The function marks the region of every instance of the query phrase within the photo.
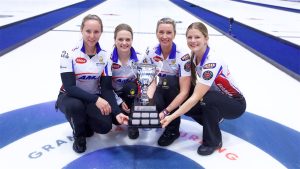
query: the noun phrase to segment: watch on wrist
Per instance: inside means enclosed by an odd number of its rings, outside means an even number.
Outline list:
[[[164,116],[167,116],[171,113],[166,109],[163,110]]]

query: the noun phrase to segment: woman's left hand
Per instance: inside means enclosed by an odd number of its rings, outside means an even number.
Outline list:
[[[130,112],[130,110],[125,102],[122,102],[121,105],[122,110],[129,114]]]
[[[160,122],[162,126],[162,128],[165,128],[168,124],[169,126],[169,122],[170,124],[173,120],[173,119],[172,115],[167,115],[169,116],[165,116]]]
[[[117,115],[116,118],[119,123],[122,124],[128,125],[128,123],[129,117],[125,115],[122,113],[121,113]]]

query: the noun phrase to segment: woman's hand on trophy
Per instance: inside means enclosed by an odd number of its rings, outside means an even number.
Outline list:
[[[103,115],[109,115],[111,112],[111,107],[107,101],[100,97],[99,96],[96,102],[96,105],[99,110],[100,110]]]
[[[162,112],[160,112],[159,115],[160,120],[163,120],[165,118],[165,114]]]
[[[166,109],[165,109],[159,113],[159,117],[161,121],[163,119],[170,114],[170,112]]]
[[[129,114],[130,112],[130,110],[125,102],[122,102],[121,105],[122,110]]]
[[[167,115],[169,116],[165,116],[160,122],[162,126],[162,128],[164,128],[168,125],[173,121],[173,116],[171,115]]]
[[[116,118],[119,123],[122,124],[128,125],[129,117],[125,115],[122,113],[121,113],[117,115]]]

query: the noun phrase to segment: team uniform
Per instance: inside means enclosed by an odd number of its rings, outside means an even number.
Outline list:
[[[115,47],[111,55],[112,63],[112,83],[114,90],[116,94],[115,96],[118,104],[119,105],[124,101],[130,107],[131,107],[133,100],[134,97],[137,93],[137,83],[136,70],[133,69],[133,64],[134,62],[141,63],[143,62],[143,56],[139,53],[136,52],[133,47],[129,50],[131,50],[131,55],[128,61],[125,65],[122,65],[121,61],[119,59],[117,51],[117,47],[116,49]]]
[[[146,61],[156,65],[160,71],[158,75],[158,79],[159,79],[154,96],[155,101],[157,106],[157,110],[160,112],[170,104],[179,93],[180,86],[179,85],[179,77],[191,76],[190,67],[191,62],[190,61],[190,56],[188,53],[178,49],[175,43],[173,43],[171,51],[167,59],[163,58],[161,46],[159,45],[155,47],[151,50],[146,50]],[[180,121],[180,117],[178,117],[169,124],[166,128],[171,128],[175,131],[179,130]],[[172,113],[176,110],[174,110],[170,113]]]
[[[110,131],[112,127],[112,121],[116,122],[115,116],[120,112],[120,110],[116,103],[111,83],[111,78],[112,74],[111,69],[111,61],[107,52],[101,49],[99,43],[96,44],[96,55],[92,56],[85,55],[85,49],[82,40],[73,49],[67,52],[63,51],[61,56],[60,67],[61,76],[63,84],[60,90],[56,106],[63,112],[70,123],[73,130],[74,137],[83,137],[90,136],[95,130],[95,132],[104,134]],[[100,111],[95,104],[99,96],[108,101],[112,108],[112,114],[108,115],[102,115]]]
[[[207,48],[202,58],[202,59],[198,65],[196,65],[196,57],[194,58],[193,63],[195,66],[196,76],[197,78],[196,83],[204,84],[210,87],[209,91],[204,95],[203,100],[195,105],[186,115],[190,116],[203,126],[203,144],[209,146],[218,146],[222,143],[221,132],[219,127],[219,123],[220,119],[233,119],[238,117],[242,115],[246,108],[246,102],[240,90],[236,87],[228,69],[227,64],[208,47]]]
[[[131,47],[130,52],[131,54],[129,59],[127,63],[123,65],[119,59],[119,58],[116,46],[111,54],[112,64],[112,84],[115,92],[115,96],[117,101],[117,104],[121,106],[121,102],[125,102],[129,109],[130,108],[131,108],[133,104],[134,100],[135,97],[138,92],[138,87],[136,74],[136,70],[133,69],[133,63],[138,62],[136,63],[140,63],[143,61],[142,56],[142,55],[136,52],[133,47]],[[133,128],[129,126],[128,129],[128,134],[129,138],[134,139],[138,138],[139,134],[139,132],[137,128]]]

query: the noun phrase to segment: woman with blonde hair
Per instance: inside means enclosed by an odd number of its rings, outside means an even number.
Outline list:
[[[151,63],[157,65],[157,67],[162,67],[160,72],[158,75],[158,84],[155,80],[150,86],[148,90],[148,94],[150,98],[154,98],[159,114],[161,120],[166,116],[173,113],[184,101],[188,96],[191,82],[190,65],[190,56],[188,52],[183,50],[172,41],[175,39],[176,31],[176,25],[174,20],[170,18],[161,18],[157,23],[156,32],[156,36],[159,42],[154,48],[150,49],[146,52],[146,60]],[[163,146],[167,146],[173,143],[180,135],[179,131],[180,123],[180,117],[178,116],[173,122],[168,125],[160,137],[158,141],[158,145]]]
[[[96,15],[88,15],[83,18],[80,29],[81,29],[82,38],[73,49],[67,51],[63,51],[61,55],[60,68],[62,84],[56,104],[56,106],[60,111],[64,113],[73,130],[74,143],[73,144],[73,150],[78,153],[82,153],[86,151],[86,137],[91,137],[96,132],[102,134],[108,133],[112,128],[112,123],[117,124],[128,124],[128,117],[121,112],[115,100],[112,85],[111,61],[106,51],[101,48],[98,41],[103,31],[103,27],[101,19]]]
[[[222,147],[222,140],[221,131],[219,127],[219,122],[223,119],[234,119],[239,117],[245,112],[246,106],[246,101],[242,94],[234,83],[226,63],[222,60],[220,56],[215,54],[208,44],[209,37],[208,36],[208,31],[205,25],[200,22],[195,22],[188,27],[186,33],[187,44],[192,52],[191,57],[192,63],[191,67],[193,87],[193,92],[191,96],[172,115],[168,116],[161,121],[162,126],[165,127],[169,125],[173,120],[184,114],[193,118],[197,122],[203,126],[203,136],[202,143],[196,152],[201,155],[210,155],[217,149]]]

